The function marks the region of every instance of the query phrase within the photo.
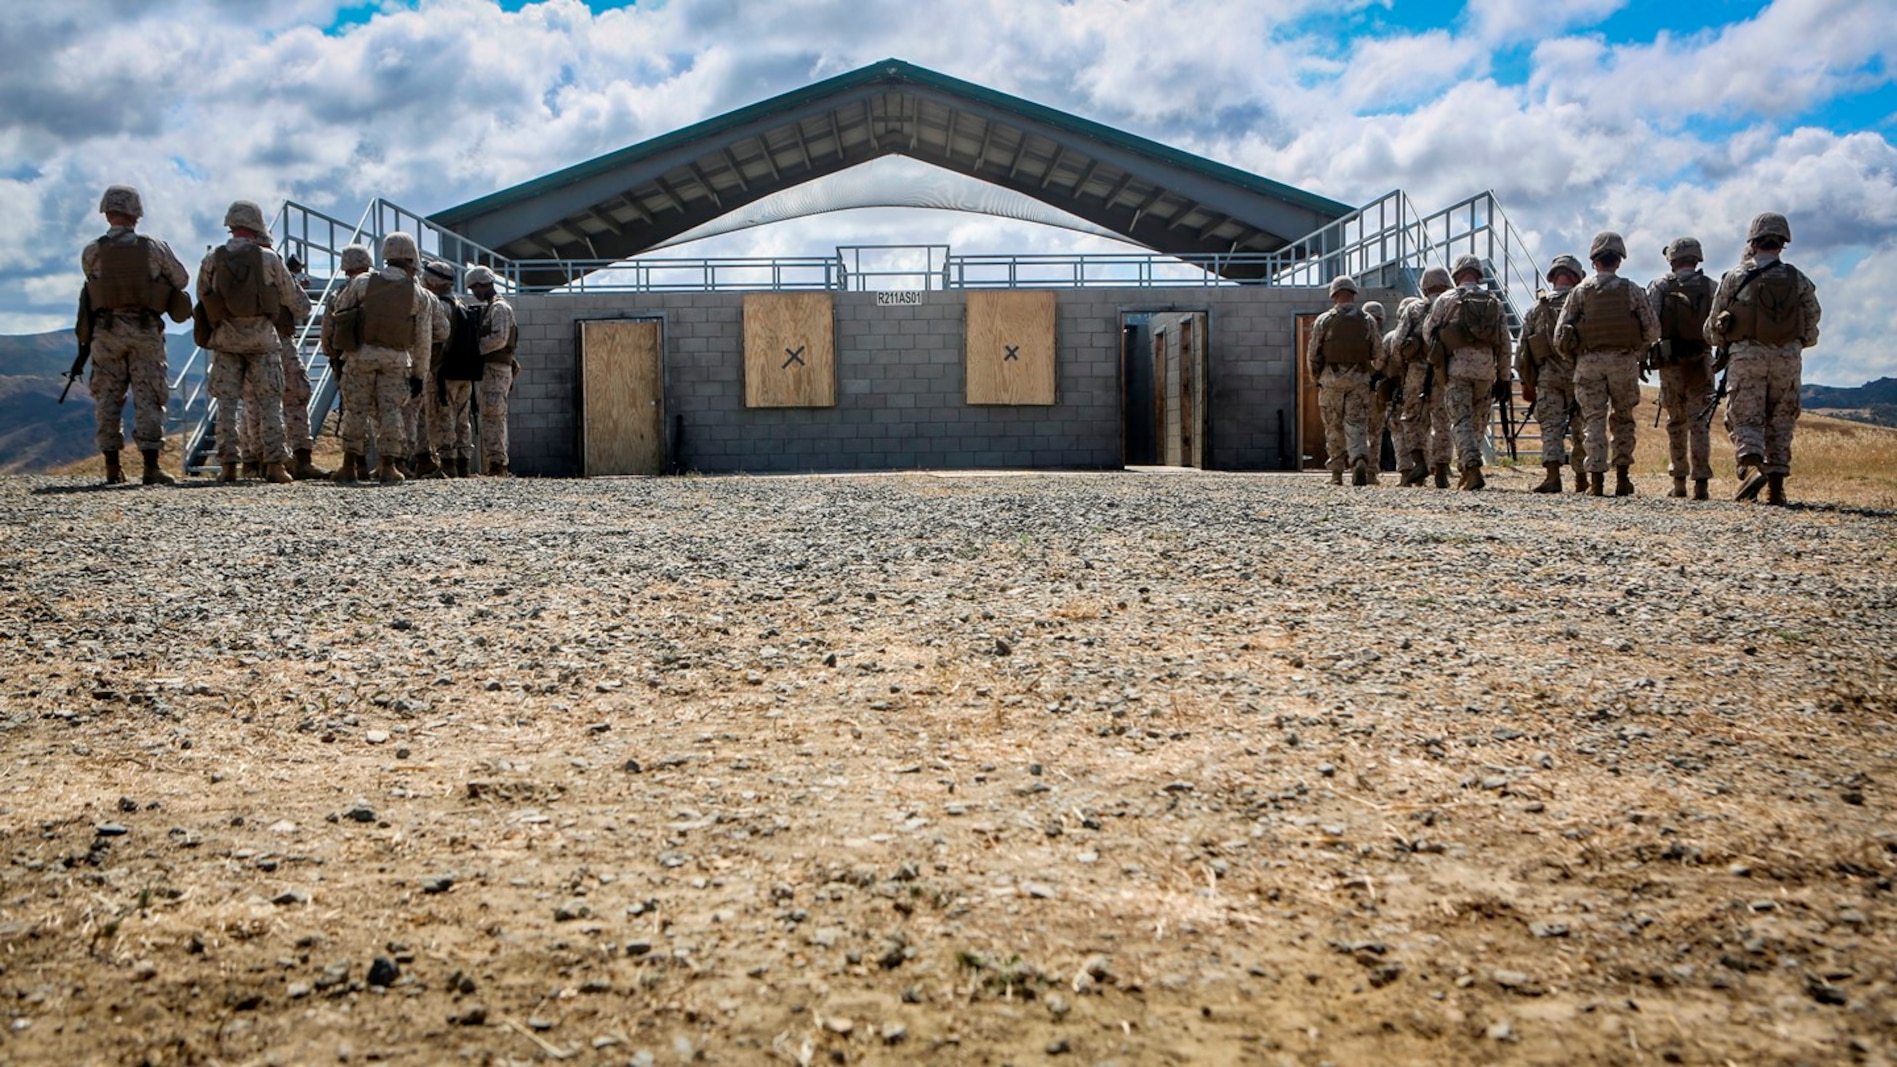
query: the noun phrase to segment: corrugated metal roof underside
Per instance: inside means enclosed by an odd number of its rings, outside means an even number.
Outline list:
[[[514,259],[625,259],[772,193],[893,154],[906,156],[1026,194],[1154,250],[1174,254],[1272,251],[1350,211],[1350,207],[1137,137],[896,61],[887,61],[722,116],[437,214],[432,221]]]

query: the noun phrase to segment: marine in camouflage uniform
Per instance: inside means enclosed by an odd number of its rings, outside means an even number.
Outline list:
[[[1447,269],[1430,266],[1419,281],[1424,296],[1407,298],[1399,305],[1394,333],[1394,350],[1387,358],[1387,374],[1400,375],[1402,399],[1399,416],[1408,462],[1401,484],[1405,486],[1419,486],[1434,472],[1438,488],[1446,488],[1451,446],[1448,422],[1440,391],[1434,388],[1423,328],[1431,301],[1453,286]]]
[[[1661,328],[1661,339],[1650,355],[1649,363],[1658,373],[1661,385],[1660,404],[1667,417],[1672,498],[1687,497],[1686,479],[1693,479],[1692,499],[1707,500],[1710,476],[1710,419],[1699,418],[1712,404],[1714,388],[1710,349],[1705,341],[1704,324],[1709,314],[1716,284],[1698,268],[1704,257],[1698,240],[1686,236],[1669,243],[1662,251],[1673,272],[1649,283],[1647,294]]]
[[[1470,491],[1484,489],[1483,445],[1493,402],[1501,399],[1510,387],[1510,340],[1499,300],[1483,286],[1484,271],[1478,257],[1466,254],[1457,258],[1451,275],[1457,286],[1433,300],[1423,327],[1426,342],[1445,353],[1436,387],[1441,391],[1456,445],[1456,459],[1460,475],[1458,489]],[[1468,324],[1473,316],[1486,323],[1486,332],[1473,332]]]
[[[512,386],[520,368],[514,357],[518,341],[518,331],[513,310],[505,300],[497,295],[495,274],[485,266],[475,266],[466,273],[468,290],[484,305],[478,345],[485,364],[480,384],[480,430],[486,475],[506,477],[509,473],[509,442],[507,422],[507,405]]]
[[[266,480],[281,484],[293,480],[285,468],[288,458],[282,406],[283,370],[276,312],[281,307],[292,307],[306,295],[269,244],[261,209],[252,201],[235,201],[224,218],[233,235],[225,245],[207,254],[200,264],[196,287],[209,329],[206,347],[214,353],[209,387],[217,405],[216,439],[220,466],[219,482],[229,483],[237,480],[240,457],[239,406],[249,385],[259,416],[260,455]]]
[[[1635,421],[1633,413],[1639,402],[1639,375],[1646,352],[1659,338],[1659,324],[1644,291],[1615,272],[1626,256],[1625,243],[1617,232],[1605,231],[1595,236],[1589,254],[1597,273],[1576,286],[1563,307],[1556,328],[1556,351],[1575,360],[1575,386],[1585,427],[1586,466],[1589,476],[1588,495],[1603,496],[1605,472],[1610,463],[1616,470],[1615,496],[1633,495],[1636,490],[1628,472],[1635,455]]]
[[[1784,215],[1764,212],[1753,220],[1748,233],[1752,257],[1721,277],[1704,331],[1710,344],[1724,349],[1729,396],[1727,424],[1742,475],[1750,468],[1765,478],[1767,504],[1784,505],[1784,482],[1790,471],[1792,438],[1801,407],[1802,350],[1818,343],[1821,310],[1812,281],[1778,255],[1792,235]],[[1756,476],[1739,491],[1741,500],[1758,493]]]
[[[433,320],[440,305],[416,281],[421,259],[413,236],[397,230],[383,238],[384,269],[355,276],[335,300],[333,313],[339,318],[338,330],[353,332],[360,342],[347,359],[343,381],[345,397],[341,434],[348,477],[338,474],[341,481],[355,481],[355,472],[367,475],[362,459],[372,426],[378,457],[377,478],[386,484],[405,480],[395,461],[407,444],[401,406],[419,389],[418,368],[425,368],[432,341]],[[354,327],[341,326],[342,319],[354,319]]]
[[[369,271],[374,266],[369,250],[361,244],[351,244],[342,249],[338,260],[346,281],[325,296],[325,313],[320,322],[319,345],[329,362],[331,375],[337,380],[339,397],[346,372],[348,359],[354,352],[358,343],[354,337],[345,337],[335,313],[336,301],[348,287],[348,282]],[[345,453],[344,465],[331,475],[333,481],[348,483],[368,475],[362,467],[362,456]]]
[[[292,453],[291,476],[297,480],[328,478],[329,472],[315,467],[312,460],[313,440],[308,410],[311,394],[309,379],[296,345],[296,329],[309,319],[312,308],[307,292],[306,279],[297,277],[299,298],[293,306],[280,306],[276,320],[284,382],[282,400],[286,445]],[[240,452],[246,472],[255,475],[262,474],[259,407],[254,401],[255,382],[246,382],[241,423]],[[271,246],[266,234],[265,247]]]
[[[444,301],[453,288],[454,268],[446,263],[430,259],[422,268],[419,280],[433,299],[430,353],[416,375],[421,381],[420,392],[410,397],[403,409],[404,427],[409,443],[409,470],[415,477],[442,478],[448,477],[437,458],[436,444],[441,416],[441,405],[437,386],[444,349],[449,338],[450,326]]]
[[[1573,288],[1585,278],[1580,261],[1569,255],[1555,256],[1546,273],[1550,288],[1537,294],[1536,304],[1523,319],[1520,344],[1516,353],[1516,374],[1522,384],[1523,399],[1533,407],[1540,432],[1545,479],[1531,490],[1538,493],[1558,493],[1562,490],[1561,467],[1570,461],[1569,440],[1572,436],[1571,459],[1575,474],[1575,493],[1587,491],[1581,425],[1574,417],[1578,404],[1574,391],[1572,358],[1555,350],[1554,335],[1559,316]]]
[[[1370,485],[1367,437],[1372,374],[1384,363],[1381,336],[1376,324],[1355,305],[1358,288],[1352,277],[1341,276],[1330,282],[1329,293],[1334,307],[1319,315],[1312,327],[1307,357],[1310,373],[1320,390],[1320,410],[1324,424],[1327,459],[1332,484],[1341,485],[1345,469],[1352,471],[1352,485]]]
[[[1370,484],[1378,484],[1383,460],[1383,440],[1386,429],[1392,430],[1392,444],[1397,454],[1402,454],[1399,437],[1395,436],[1396,426],[1394,399],[1399,378],[1389,375],[1387,365],[1391,360],[1385,323],[1387,317],[1383,303],[1376,301],[1367,301],[1362,306],[1363,313],[1371,320],[1379,334],[1379,340],[1383,350],[1383,359],[1373,368],[1367,427]]]
[[[424,281],[442,305],[445,319],[450,324],[446,333],[437,339],[430,400],[437,406],[434,444],[442,468],[449,477],[464,478],[476,473],[473,466],[475,457],[471,406],[485,367],[478,348],[479,337],[465,338],[462,333],[471,331],[465,306],[452,293],[453,268],[444,263],[446,278],[425,268]]]
[[[105,459],[107,484],[125,482],[119,455],[123,444],[123,409],[129,389],[134,411],[134,442],[144,459],[143,484],[171,484],[174,480],[159,467],[169,389],[163,313],[183,322],[189,305],[180,294],[189,281],[187,270],[163,241],[135,233],[143,203],[136,188],[117,184],[104,191],[99,209],[110,225],[105,235],[84,247],[80,258],[85,284],[78,330],[82,339],[91,343],[91,373],[87,385],[95,404],[95,442]]]

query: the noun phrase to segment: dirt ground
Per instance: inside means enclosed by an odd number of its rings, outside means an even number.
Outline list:
[[[97,489],[76,478],[0,478],[0,1064],[632,1063],[1226,1064],[1486,1063],[1887,1064],[1897,1043],[1897,720],[1897,518],[1870,509],[1532,497],[1523,471],[1486,494],[1334,489],[1311,477],[1161,474],[446,482],[352,489],[319,485]]]

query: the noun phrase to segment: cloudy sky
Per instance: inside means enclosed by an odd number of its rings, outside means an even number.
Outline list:
[[[1807,381],[1853,385],[1897,370],[1897,70],[1897,16],[1888,0],[1640,0],[1171,0],[933,0],[673,0],[669,3],[273,0],[69,0],[8,4],[0,39],[0,334],[69,326],[80,243],[102,230],[96,202],[104,185],[128,181],[144,190],[147,228],[194,262],[232,199],[297,200],[352,221],[376,194],[426,214],[886,57],[900,58],[1354,204],[1401,187],[1425,212],[1492,187],[1539,260],[1584,249],[1596,229],[1620,230],[1633,252],[1625,273],[1644,281],[1666,269],[1658,249],[1678,234],[1700,236],[1716,270],[1735,262],[1748,218],[1764,209],[1785,212],[1795,232],[1787,257],[1815,277],[1826,309],[1823,343],[1806,354]],[[665,254],[827,254],[835,244],[878,241],[950,243],[960,253],[1107,248],[1100,238],[986,215],[881,209],[844,212],[747,229]]]

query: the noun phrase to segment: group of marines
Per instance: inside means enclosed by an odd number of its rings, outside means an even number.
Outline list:
[[[1619,233],[1601,232],[1590,243],[1591,276],[1572,255],[1554,256],[1545,273],[1548,285],[1520,323],[1520,344],[1512,346],[1505,311],[1478,257],[1464,254],[1448,270],[1432,266],[1421,275],[1422,296],[1403,300],[1387,333],[1380,303],[1357,305],[1358,283],[1342,276],[1329,285],[1333,306],[1313,323],[1306,359],[1319,391],[1332,483],[1376,484],[1384,428],[1388,426],[1405,486],[1447,487],[1452,452],[1462,491],[1483,489],[1484,444],[1495,403],[1511,401],[1514,378],[1539,425],[1544,476],[1533,492],[1561,493],[1564,467],[1573,462],[1574,492],[1603,497],[1608,469],[1614,469],[1613,496],[1631,496],[1639,384],[1657,373],[1668,430],[1672,497],[1709,498],[1711,419],[1721,395],[1728,397],[1726,420],[1742,484],[1737,497],[1782,505],[1799,402],[1803,349],[1816,344],[1821,310],[1811,280],[1779,256],[1792,235],[1785,216],[1766,212],[1752,220],[1742,262],[1715,283],[1700,270],[1704,255],[1696,238],[1680,237],[1662,250],[1672,270],[1643,289],[1617,273],[1628,252]]]
[[[93,367],[89,383],[108,483],[124,483],[122,412],[128,390],[134,403],[134,443],[144,459],[143,484],[173,484],[159,463],[169,388],[163,318],[194,322],[197,343],[211,354],[208,388],[215,402],[218,481],[230,483],[247,473],[276,484],[325,477],[341,482],[508,474],[507,400],[520,367],[513,357],[519,336],[511,306],[497,294],[495,274],[483,265],[466,269],[471,303],[454,296],[455,266],[423,258],[413,236],[399,231],[384,236],[379,272],[366,246],[351,244],[339,256],[344,277],[326,298],[319,343],[340,379],[343,467],[332,474],[313,465],[309,378],[296,339],[314,311],[307,283],[277,253],[258,205],[236,200],[224,216],[230,240],[206,253],[195,278],[196,305],[186,295],[187,271],[163,241],[136,232],[143,205],[137,189],[115,184],[100,199],[110,230],[82,250],[84,278],[77,333]],[[473,409],[478,394],[482,469],[474,465]]]

